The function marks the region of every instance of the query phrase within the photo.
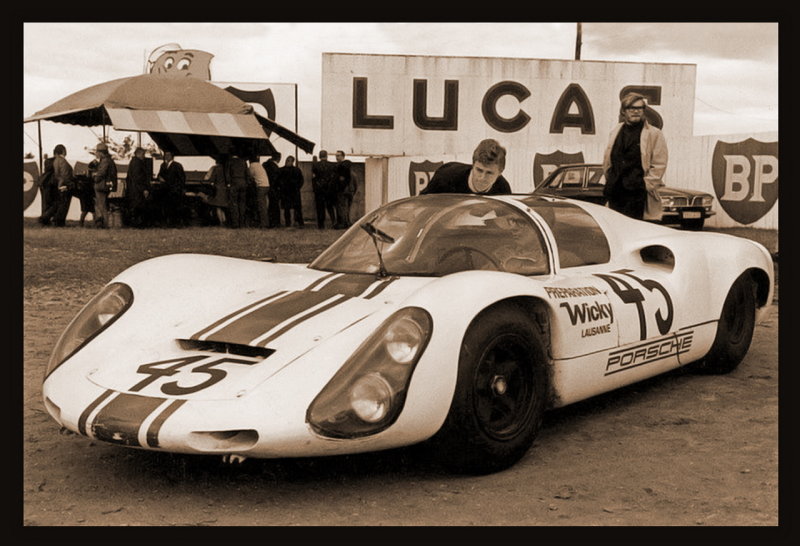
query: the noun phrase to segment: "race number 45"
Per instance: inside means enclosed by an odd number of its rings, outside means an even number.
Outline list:
[[[660,292],[666,303],[666,317],[660,308],[655,311],[655,321],[660,335],[668,333],[672,325],[674,313],[672,300],[666,289],[659,282],[649,279],[642,279],[632,274],[630,269],[620,269],[607,274],[594,274],[609,284],[612,289],[625,304],[632,304],[636,306],[640,325],[640,340],[647,340],[647,318],[644,303],[647,298],[640,288],[629,281],[633,280],[639,286],[647,290],[647,293]]]

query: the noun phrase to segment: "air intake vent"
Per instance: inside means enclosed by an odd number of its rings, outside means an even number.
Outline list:
[[[261,347],[257,347],[241,344],[216,341],[188,339],[179,339],[178,342],[181,348],[185,350],[194,350],[237,355],[241,356],[258,357],[265,358],[274,353],[274,349]]]

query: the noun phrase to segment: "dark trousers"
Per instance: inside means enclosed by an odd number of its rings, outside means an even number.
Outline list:
[[[264,187],[258,186],[256,189],[256,200],[258,215],[258,223],[259,227],[264,228],[272,227],[269,215],[268,197],[269,191],[269,187]]]
[[[353,198],[353,194],[351,193],[344,192],[338,195],[337,206],[338,222],[337,227],[344,228],[351,226],[350,214]]]
[[[623,190],[619,190],[609,196],[608,203],[608,207],[629,217],[641,220],[643,219],[647,196],[646,191],[635,190],[631,191]]]
[[[269,228],[280,227],[281,223],[280,218],[280,196],[278,190],[270,186],[268,193],[268,210]]]
[[[43,214],[40,220],[41,223],[46,225],[52,223],[57,226],[61,227],[65,226],[66,218],[73,194],[69,191],[58,191],[52,196],[48,207]]]
[[[229,202],[230,224],[231,228],[238,228],[246,226],[246,213],[247,191],[247,184],[243,182],[236,184],[232,184],[229,188]]]

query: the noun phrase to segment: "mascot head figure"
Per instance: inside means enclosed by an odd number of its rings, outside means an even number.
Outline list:
[[[213,55],[204,51],[187,49],[183,49],[177,44],[166,44],[154,50],[148,58],[148,72],[152,74],[164,74],[191,77],[206,80],[211,80],[210,65]]]

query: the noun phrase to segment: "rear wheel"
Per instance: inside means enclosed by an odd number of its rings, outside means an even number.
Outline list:
[[[756,287],[749,275],[745,273],[735,281],[727,296],[723,306],[714,343],[705,358],[697,363],[698,371],[715,374],[729,373],[737,367],[747,352],[750,346],[755,326],[756,296]]]
[[[449,413],[442,428],[432,440],[435,457],[444,465],[454,471],[476,474],[484,474],[501,470],[517,462],[529,449],[540,427],[547,390],[546,355],[543,335],[535,323],[521,308],[510,304],[488,310],[477,317],[468,330],[462,343],[456,389]]]

